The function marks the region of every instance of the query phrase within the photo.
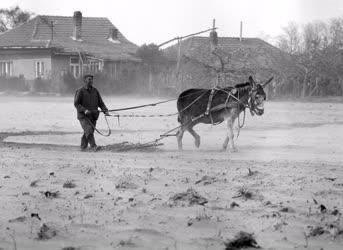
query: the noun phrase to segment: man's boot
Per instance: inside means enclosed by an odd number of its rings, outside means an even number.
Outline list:
[[[95,142],[94,134],[90,134],[88,137],[88,139],[90,146],[90,150],[95,151],[101,150],[99,149],[102,147],[97,146]]]

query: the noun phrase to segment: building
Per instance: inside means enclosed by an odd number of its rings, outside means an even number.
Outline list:
[[[174,68],[169,71],[175,73],[178,77],[172,77],[168,76],[163,82],[168,86],[173,85],[177,92],[187,88],[196,87],[210,88],[214,86],[227,86],[247,81],[249,75],[253,76],[256,81],[265,81],[274,75],[274,86],[287,81],[292,80],[299,75],[300,69],[290,55],[286,53],[259,38],[217,37],[215,43],[211,37],[205,37],[195,36],[182,41],[179,48],[179,44],[173,45],[165,49],[165,53],[169,59],[175,61]]]
[[[48,16],[40,15],[17,27],[4,33],[0,34],[0,77],[18,77],[25,78],[26,81],[31,82],[38,78],[50,80],[56,85],[54,89],[58,90],[63,75],[70,73],[77,79],[84,73],[91,73],[104,72],[109,75],[115,80],[119,79],[122,74],[129,74],[126,72],[141,60],[134,56],[138,46],[128,40],[124,36],[107,18],[87,17],[82,17],[82,12],[76,11],[73,16]]]

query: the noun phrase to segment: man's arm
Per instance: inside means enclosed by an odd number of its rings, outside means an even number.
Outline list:
[[[108,109],[104,103],[100,94],[98,90],[97,89],[98,97],[98,107],[100,107],[103,112],[107,112],[108,110]]]
[[[77,91],[76,91],[74,99],[74,105],[78,112],[85,112],[87,109],[81,105],[82,99],[82,94],[80,90],[79,90]]]

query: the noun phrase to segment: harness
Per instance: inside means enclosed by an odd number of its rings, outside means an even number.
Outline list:
[[[192,119],[192,123],[193,122],[205,116],[210,116],[212,126],[220,123],[222,122],[219,122],[215,124],[213,121],[212,113],[213,111],[217,111],[223,109],[227,110],[233,106],[237,106],[242,105],[244,109],[243,110],[243,120],[241,124],[240,113],[238,113],[238,126],[237,139],[240,133],[240,129],[244,127],[245,123],[246,113],[246,108],[249,108],[251,115],[254,115],[254,106],[255,106],[254,102],[256,94],[256,88],[252,88],[249,92],[248,104],[244,104],[240,99],[240,95],[239,97],[240,92],[237,93],[238,97],[234,96],[236,89],[234,88],[229,91],[217,87],[213,87],[215,88],[212,88],[210,93],[207,106],[206,111],[205,113],[199,116]],[[212,101],[214,96],[217,92],[218,91],[222,91],[224,92],[228,95],[224,104],[220,104],[214,107],[212,107]],[[235,100],[235,103],[229,103],[230,97]]]
[[[253,114],[254,101],[256,93],[256,89],[254,87],[249,93],[248,105],[244,103],[240,100],[239,91],[238,92],[238,97],[234,96],[237,90],[238,89],[234,88],[229,91],[225,89],[215,87],[211,89],[207,105],[206,111],[200,115],[191,119],[189,122],[190,123],[194,122],[206,116],[210,116],[211,124],[214,125],[221,123],[221,121],[217,123],[213,123],[212,112],[230,108],[241,105],[244,109],[243,123],[241,124],[240,118],[240,114],[238,112],[238,130],[237,137],[239,136],[240,130],[244,126],[245,122],[246,112],[246,108],[249,108],[251,113]],[[149,116],[135,115],[128,115],[128,117],[159,117],[176,115],[184,112],[198,101],[208,92],[204,91],[188,105],[177,113],[170,114],[164,115],[153,115]],[[182,123],[181,125],[166,132],[161,135],[160,134],[160,138],[154,140],[143,144],[140,146],[146,146],[155,145],[161,140],[166,137],[172,136],[176,136],[178,134],[169,134],[172,132],[177,130],[184,125]],[[212,107],[212,102],[215,94],[220,91],[226,92],[227,96],[224,104],[220,104],[216,106]],[[173,99],[156,103],[126,108],[111,110],[109,112],[125,110],[134,109],[149,106],[155,106],[159,104],[172,101]],[[99,131],[89,120],[90,123],[96,131],[100,134],[104,136],[108,136],[112,133],[106,116],[114,116],[118,118],[123,115],[115,115],[105,115],[105,120],[107,124],[108,128],[108,133],[104,134]],[[235,103],[230,103],[230,98],[234,99]]]
[[[211,120],[211,123],[213,126],[214,122],[213,124],[213,119],[211,111],[211,109],[213,97],[215,94],[217,90],[217,87],[213,88],[212,88],[210,93],[208,102],[205,114],[206,116],[209,115]]]

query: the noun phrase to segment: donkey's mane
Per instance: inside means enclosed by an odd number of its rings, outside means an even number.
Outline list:
[[[251,84],[248,82],[244,83],[236,84],[234,87],[238,89],[243,90],[247,89],[251,87]]]

